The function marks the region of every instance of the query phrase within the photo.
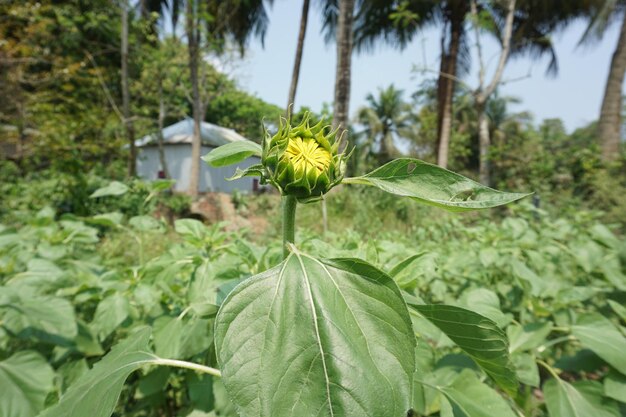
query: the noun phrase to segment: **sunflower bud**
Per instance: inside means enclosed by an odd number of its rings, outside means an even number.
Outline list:
[[[337,136],[338,129],[331,131],[329,126],[323,124],[323,120],[313,126],[309,126],[309,114],[306,113],[303,120],[299,125],[292,127],[289,120],[281,120],[278,132],[272,137],[267,131],[263,146],[262,163],[266,169],[268,176],[267,180],[279,189],[282,195],[293,195],[301,202],[307,202],[317,200],[343,179],[345,168],[345,155],[338,153],[339,143]]]

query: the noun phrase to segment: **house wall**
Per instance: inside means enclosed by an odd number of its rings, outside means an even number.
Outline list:
[[[210,167],[202,160],[201,165],[199,192],[221,192],[230,193],[236,190],[246,193],[251,192],[253,187],[253,177],[247,177],[233,181],[228,181],[224,179],[233,176],[237,167],[243,169],[260,162],[259,157],[251,157],[238,164],[229,166],[216,168]],[[164,149],[166,161],[170,175],[176,182],[174,189],[178,191],[187,191],[189,184],[191,161],[191,144],[166,144]],[[137,170],[138,176],[146,180],[156,180],[161,167],[157,146],[146,146],[138,149]],[[203,146],[200,155],[205,155],[214,148]]]

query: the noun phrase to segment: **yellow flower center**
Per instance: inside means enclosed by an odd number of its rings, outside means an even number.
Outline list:
[[[320,174],[330,166],[331,156],[327,150],[319,146],[319,144],[313,139],[303,139],[297,136],[296,138],[290,139],[286,150],[285,155],[294,167],[294,171],[301,172],[310,169],[315,169],[318,175]]]

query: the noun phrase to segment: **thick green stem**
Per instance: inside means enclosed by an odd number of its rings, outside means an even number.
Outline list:
[[[282,198],[283,244],[283,255],[285,259],[289,253],[288,247],[288,243],[294,243],[295,239],[295,218],[297,202],[296,198],[293,196],[283,196]]]

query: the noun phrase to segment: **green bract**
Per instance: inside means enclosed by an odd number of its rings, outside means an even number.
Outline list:
[[[342,180],[345,172],[345,165],[346,155],[338,152],[340,141],[337,137],[338,129],[333,130],[322,120],[313,126],[309,124],[308,112],[301,123],[292,127],[289,120],[282,119],[277,133],[272,136],[267,131],[263,142],[262,163],[265,169],[265,180],[277,187],[282,195],[288,195],[296,197],[300,202],[308,202],[317,200]]]

